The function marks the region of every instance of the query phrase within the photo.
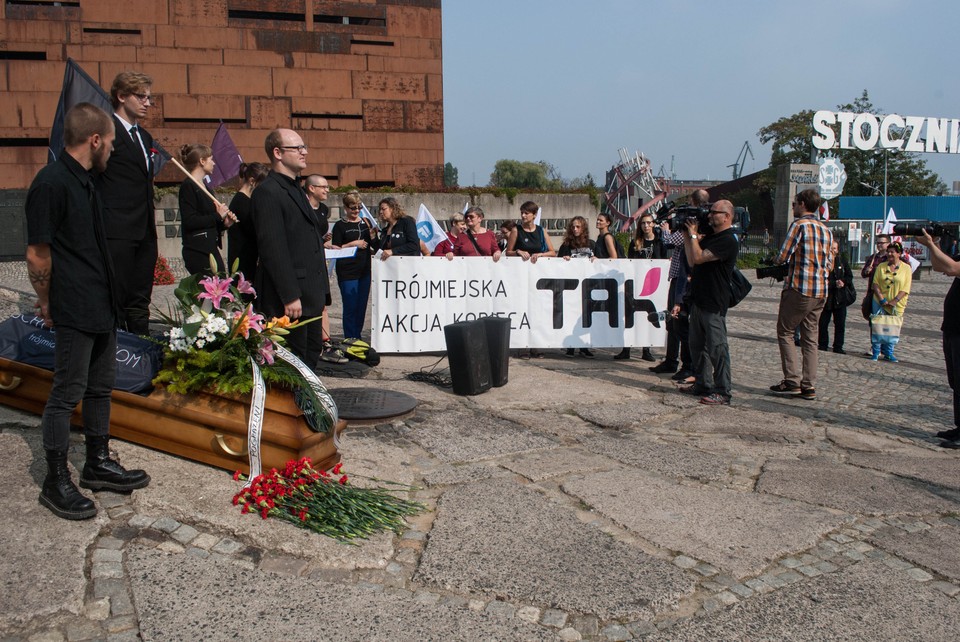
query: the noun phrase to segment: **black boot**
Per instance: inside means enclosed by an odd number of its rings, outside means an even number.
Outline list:
[[[56,515],[64,519],[75,520],[89,519],[97,515],[97,509],[93,501],[84,496],[73,483],[67,464],[67,451],[46,450],[46,458],[48,471],[39,496],[39,502],[48,508]]]
[[[642,354],[641,356],[642,360],[652,362],[657,360],[653,355],[649,347],[642,348]]]
[[[109,441],[109,436],[98,437],[86,436],[86,462],[80,480],[80,486],[94,490],[110,490],[122,492],[126,492],[145,487],[149,484],[150,478],[143,470],[135,470],[127,471],[117,462],[110,458],[108,445]]]
[[[618,354],[614,355],[613,359],[620,360],[629,360],[631,355],[631,351],[629,347],[624,347]]]

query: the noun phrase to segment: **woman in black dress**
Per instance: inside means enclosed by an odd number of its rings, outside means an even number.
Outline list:
[[[224,262],[219,250],[222,246],[222,232],[237,220],[226,205],[213,200],[209,191],[200,187],[188,177],[181,185],[178,198],[181,222],[182,252],[185,267],[191,275],[199,273],[212,274],[211,256],[215,262],[217,272],[225,272]],[[196,180],[201,182],[212,173],[215,165],[210,147],[202,144],[182,145],[180,152],[181,162]]]
[[[660,236],[657,232],[653,215],[645,213],[640,217],[635,236],[628,249],[628,259],[665,259],[669,258],[668,252]],[[649,347],[643,347],[641,357],[645,361],[656,361]],[[620,359],[628,359],[630,355],[629,347],[614,357]]]
[[[244,163],[240,166],[238,178],[241,182],[240,188],[230,203],[229,209],[237,217],[237,222],[228,229],[228,266],[233,270],[234,263],[238,262],[237,270],[243,274],[248,281],[254,282],[258,256],[256,236],[251,215],[251,197],[254,190],[268,175],[269,168],[261,163]]]
[[[552,246],[549,236],[545,234],[543,228],[535,223],[536,216],[539,208],[535,202],[527,201],[520,207],[520,223],[510,234],[506,252],[508,256],[519,256],[525,261],[529,260],[535,263],[539,257],[554,257],[556,253]]]

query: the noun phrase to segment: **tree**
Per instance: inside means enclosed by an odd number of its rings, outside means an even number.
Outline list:
[[[555,167],[544,161],[535,162],[506,159],[501,159],[496,162],[489,184],[491,187],[542,190],[560,189],[564,185]]]
[[[926,162],[916,153],[896,151],[845,149],[835,149],[834,153],[844,165],[847,177],[843,195],[854,196],[874,195],[884,187],[884,161],[887,165],[887,195],[908,196],[929,195],[944,191],[946,187],[936,174],[927,169]],[[791,116],[783,117],[759,130],[758,135],[761,143],[772,143],[771,168],[760,182],[772,187],[776,177],[776,167],[783,163],[811,163],[815,157],[812,142],[812,128],[813,110],[804,110]],[[859,113],[870,113],[882,118],[883,112],[871,103],[866,89],[851,103],[836,106],[837,110]]]
[[[458,179],[458,169],[449,162],[447,162],[444,167],[444,183],[445,187],[454,188],[459,186]]]

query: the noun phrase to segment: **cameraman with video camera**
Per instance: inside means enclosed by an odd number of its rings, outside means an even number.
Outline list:
[[[783,380],[769,388],[774,393],[795,395],[807,400],[814,400],[818,361],[819,318],[826,302],[829,274],[832,268],[832,234],[829,228],[819,220],[817,213],[822,201],[816,190],[807,189],[797,193],[792,205],[795,219],[788,229],[786,239],[774,264],[787,264],[788,270],[781,296],[777,324],[777,334],[783,374]],[[794,344],[794,333],[799,326],[801,339],[802,373]]]
[[[725,317],[730,301],[730,282],[739,250],[739,244],[733,231],[734,207],[729,200],[720,200],[711,206],[704,221],[701,216],[689,216],[684,223],[684,250],[688,264],[692,266],[692,278],[690,286],[689,334],[690,350],[694,365],[695,383],[682,391],[701,396],[700,403],[707,405],[730,405],[732,386],[729,349]]]
[[[943,346],[948,382],[953,392],[953,404],[954,428],[938,432],[936,436],[943,439],[941,446],[945,448],[960,449],[960,383],[957,379],[960,375],[960,277],[960,256],[949,257],[941,250],[937,239],[933,238],[924,228],[922,234],[915,237],[918,242],[928,248],[931,264],[934,270],[955,278],[944,301],[942,326],[941,326]]]

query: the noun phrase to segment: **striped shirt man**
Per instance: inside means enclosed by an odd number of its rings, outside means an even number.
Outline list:
[[[796,219],[790,227],[776,263],[781,264],[789,262],[787,276],[784,282],[784,289],[792,289],[804,296],[816,298],[826,298],[828,293],[828,278],[833,262],[830,250],[833,240],[831,230],[817,219],[816,215],[808,213]]]

